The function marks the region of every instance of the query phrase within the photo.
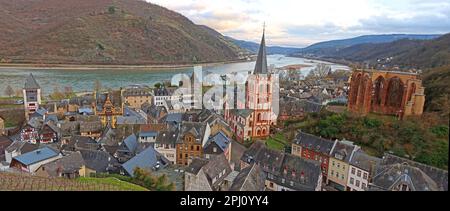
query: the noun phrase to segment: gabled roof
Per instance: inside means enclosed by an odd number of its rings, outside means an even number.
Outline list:
[[[137,138],[135,134],[133,134],[129,136],[123,141],[123,145],[131,152],[133,152],[137,149],[138,145],[138,141]]]
[[[94,170],[98,173],[101,172],[106,172],[111,168],[118,164],[117,160],[108,153],[103,151],[91,150],[82,150],[78,151],[80,152],[85,162],[87,168]]]
[[[206,176],[209,184],[212,190],[216,190],[218,184],[220,184],[232,171],[230,166],[224,154],[213,156],[209,160],[198,158],[194,158],[190,165],[187,167],[186,172],[191,173],[197,175],[202,168]]]
[[[252,164],[252,165],[244,169],[240,172],[239,173],[234,180],[229,190],[230,191],[264,191],[265,189],[265,174],[262,170],[259,165],[255,164]]]
[[[40,87],[36,80],[35,79],[32,73],[30,73],[30,74],[26,79],[25,86],[24,84],[24,89],[40,89]]]
[[[370,172],[375,169],[377,165],[381,162],[381,159],[369,155],[360,149],[355,152],[350,161],[350,164],[354,166],[364,170]]]
[[[189,133],[189,134],[193,135],[195,139],[194,141],[198,144],[202,144],[203,139],[205,135],[207,124],[208,123],[190,122],[182,122],[181,127],[181,128],[177,141],[177,143],[182,143],[183,141],[184,136]]]
[[[220,149],[223,153],[226,150],[229,145],[231,141],[226,135],[221,132],[218,133],[209,139],[207,143],[205,148],[207,148],[210,144],[215,143]]]
[[[335,144],[335,145],[330,154],[330,158],[331,157],[344,161],[344,162],[349,163],[353,154],[358,148],[357,146],[347,141],[337,141]]]
[[[59,155],[59,152],[57,152],[53,149],[49,147],[46,147],[39,149],[23,154],[13,158],[14,159],[25,165],[30,165],[49,159],[56,157]]]
[[[149,147],[143,151],[122,165],[123,169],[131,176],[135,175],[134,174],[134,170],[135,168],[139,168],[149,170],[155,170],[159,168],[165,167],[170,162],[162,156],[152,147]]]
[[[256,62],[255,69],[254,68],[253,74],[268,74],[267,55],[267,53],[265,41],[265,30],[264,30],[260,45]]]
[[[323,153],[321,154],[329,155],[331,152],[334,142],[330,140],[324,139],[320,137],[315,136],[311,134],[308,134],[303,132],[299,132],[299,133],[294,141],[294,143],[308,149],[313,151]]]
[[[256,163],[260,165],[263,169],[264,171],[269,172],[274,174],[278,174],[280,172],[285,155],[284,153],[270,149],[266,148],[263,143],[259,142],[255,142],[249,149],[245,151],[241,159],[241,161],[245,162],[249,164]]]
[[[161,144],[175,144],[175,143],[177,140],[179,134],[178,130],[172,130],[170,131],[163,131],[159,133],[156,139],[156,143]]]
[[[84,162],[83,158],[80,152],[73,152],[59,159],[44,165],[43,166],[46,172],[52,177],[58,177],[60,172],[61,173],[73,173],[79,170],[85,165]]]
[[[28,152],[34,151],[34,150],[38,149],[38,146],[34,144],[31,144],[27,142],[21,141],[15,141],[4,150],[10,153],[16,151],[20,152],[20,153],[24,154]]]

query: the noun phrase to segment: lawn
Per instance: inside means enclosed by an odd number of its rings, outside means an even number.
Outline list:
[[[280,151],[284,151],[285,147],[288,146],[288,143],[286,139],[282,133],[277,133],[272,139],[272,137],[267,139],[266,144],[266,145],[268,148]]]
[[[85,177],[81,177],[77,179],[79,182],[88,183],[99,185],[110,185],[122,191],[148,191],[146,188],[130,183],[122,181],[116,178],[111,177],[107,178],[99,178]]]

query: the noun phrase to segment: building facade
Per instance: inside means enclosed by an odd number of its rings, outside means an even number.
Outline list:
[[[176,158],[176,164],[185,166],[189,165],[193,158],[198,157],[203,157],[203,146],[208,140],[210,133],[210,128],[208,123],[184,122],[182,122],[180,132],[176,142],[177,157]]]
[[[292,154],[296,156],[301,157],[305,159],[317,161],[321,163],[322,177],[325,182],[328,175],[329,158],[333,146],[334,146],[335,142],[318,137],[313,135],[300,132],[296,137],[296,138],[292,144]]]
[[[144,103],[148,103],[150,104],[152,100],[152,96],[150,92],[144,88],[132,87],[125,90],[123,96],[124,94],[124,98],[125,104],[126,104],[130,107],[136,109],[141,109],[141,107]]]
[[[343,191],[349,190],[347,186],[350,166],[350,161],[355,151],[359,149],[359,147],[354,145],[350,142],[346,141],[336,141],[330,154],[327,181],[328,184],[338,190]]]
[[[41,89],[39,85],[32,74],[30,73],[31,74],[27,77],[23,90],[23,98],[25,109],[25,113],[27,120],[29,117],[29,115],[35,113],[41,103]]]
[[[394,115],[400,118],[413,115],[422,115],[425,101],[424,88],[422,85],[422,81],[417,74],[402,72],[381,71],[369,70],[355,70],[351,77],[348,105],[348,109],[353,112],[364,114],[371,112],[389,115]]]

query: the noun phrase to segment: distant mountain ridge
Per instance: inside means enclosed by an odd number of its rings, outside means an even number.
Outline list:
[[[186,64],[205,62],[216,62],[237,60],[242,49],[227,39],[219,33],[196,24],[180,14],[154,4],[139,0],[13,0],[0,0],[0,61],[15,63],[46,63],[69,64]]]
[[[415,40],[428,40],[437,38],[442,35],[428,35],[406,34],[387,34],[385,35],[366,35],[348,39],[334,40],[317,43],[302,49],[298,53],[306,54],[321,55],[332,54],[345,48],[356,45],[363,44],[368,44],[389,43],[395,41],[404,39]]]
[[[313,55],[317,58],[320,58],[342,60],[359,63],[365,63],[374,66],[386,65],[389,66],[400,66],[404,68],[432,68],[446,65],[450,65],[450,34],[446,34],[435,39],[429,40],[419,40],[403,39],[385,43],[377,43],[359,44],[344,48],[331,52],[323,52]]]
[[[232,38],[233,37],[226,36],[227,39],[235,44],[240,47],[247,50],[252,53],[256,53],[257,52],[259,48],[259,44],[255,42],[240,40]],[[267,46],[267,53],[270,54],[280,54],[287,55],[298,52],[302,49],[300,48],[285,47],[277,46]]]

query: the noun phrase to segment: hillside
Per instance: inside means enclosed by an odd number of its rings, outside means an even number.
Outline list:
[[[299,53],[304,54],[322,55],[326,55],[335,54],[348,47],[363,44],[372,44],[387,43],[395,41],[404,39],[413,40],[428,40],[436,38],[441,35],[425,35],[403,34],[392,34],[390,35],[366,35],[348,39],[336,40],[327,41],[314,44],[299,51]]]
[[[105,64],[180,64],[237,60],[240,48],[227,40],[219,33],[212,33],[204,27],[197,25],[182,15],[159,6],[139,0],[32,0],[0,0],[0,46],[0,60],[4,62],[25,63]]]
[[[259,48],[259,44],[254,42],[246,41],[242,40],[238,40],[230,37],[226,37],[229,41],[233,42],[233,43],[241,48],[246,50],[252,53],[257,53],[257,52]],[[300,51],[302,49],[298,48],[285,47],[275,46],[267,46],[267,53],[270,54],[278,54],[287,55],[295,53]]]
[[[438,67],[450,64],[450,33],[431,40],[419,40],[403,39],[385,43],[373,43],[359,44],[330,52],[321,52],[315,55],[316,57],[323,58],[328,58],[360,63],[368,63],[374,66],[378,65],[397,66],[405,68],[431,68]]]

